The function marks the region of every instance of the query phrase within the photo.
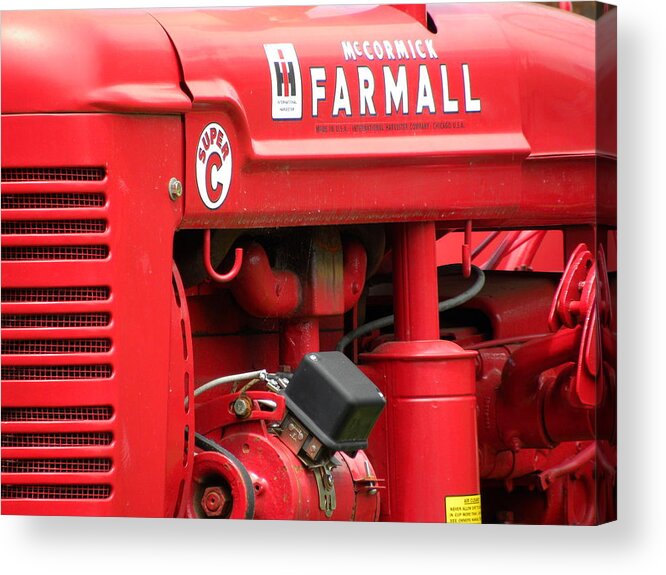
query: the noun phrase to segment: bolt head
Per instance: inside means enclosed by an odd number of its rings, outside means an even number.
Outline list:
[[[181,197],[183,192],[182,183],[176,178],[174,177],[170,179],[168,188],[169,192],[170,200],[174,201]]]
[[[250,400],[246,398],[240,397],[234,401],[233,408],[234,412],[237,417],[242,418],[248,417],[251,413],[252,409]]]
[[[213,486],[205,489],[201,501],[201,506],[206,516],[211,517],[216,517],[221,516],[225,506],[228,500],[223,490],[219,487]]]

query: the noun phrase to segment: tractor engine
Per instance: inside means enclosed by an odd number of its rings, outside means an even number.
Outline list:
[[[538,4],[507,4],[311,7],[134,11],[6,12],[2,23],[2,510],[9,514],[472,523],[595,524],[616,518],[616,361],[615,50],[613,39],[614,10],[594,21]]]

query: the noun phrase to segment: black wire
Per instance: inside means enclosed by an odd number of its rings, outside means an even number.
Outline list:
[[[195,433],[195,445],[204,451],[210,451],[219,453],[229,459],[238,469],[244,484],[248,502],[245,519],[253,519],[255,507],[255,495],[252,480],[247,470],[240,460],[230,452],[221,446],[216,442],[206,437],[199,433]]]
[[[461,294],[443,301],[438,304],[439,313],[449,310],[465,303],[475,297],[482,289],[485,283],[485,274],[479,267],[472,265],[471,268],[474,279],[473,284]],[[336,347],[336,351],[342,351],[352,342],[356,339],[373,331],[385,328],[394,324],[395,320],[395,315],[390,315],[369,322],[359,327],[345,335],[338,343]],[[451,269],[462,270],[462,264],[451,264],[440,268],[443,270]]]

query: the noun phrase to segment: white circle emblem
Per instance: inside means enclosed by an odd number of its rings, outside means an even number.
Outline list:
[[[201,133],[197,147],[196,168],[196,176],[198,191],[205,206],[212,210],[219,208],[225,200],[228,194],[232,176],[232,156],[230,143],[227,135],[223,128],[217,123],[209,123]]]

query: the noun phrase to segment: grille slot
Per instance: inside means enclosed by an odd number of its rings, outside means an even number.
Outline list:
[[[105,168],[101,167],[76,167],[64,168],[60,167],[50,168],[44,167],[40,168],[34,167],[28,167],[24,168],[3,168],[1,174],[1,182],[58,181],[100,181],[104,180],[106,173]]]
[[[52,340],[3,340],[1,347],[1,354],[22,355],[59,354],[90,353],[105,353],[110,351],[111,347],[111,340],[102,338],[95,338],[91,339],[74,339]]]
[[[18,194],[10,193],[2,194],[1,201],[1,209],[56,209],[79,208],[104,207],[106,200],[105,195],[101,193],[88,192],[84,193],[64,192],[58,193]]]
[[[3,433],[1,437],[1,443],[2,447],[70,447],[77,446],[81,447],[90,446],[107,446],[111,444],[113,436],[111,432],[81,432],[79,433]]]
[[[111,491],[111,485],[6,485],[2,484],[1,499],[106,499],[110,497]]]
[[[77,459],[3,459],[1,469],[3,473],[97,473],[110,472],[112,465],[112,461],[107,458],[79,458]]]
[[[110,420],[113,414],[113,410],[111,406],[78,406],[74,407],[3,407],[1,413],[1,420],[4,422],[42,422],[65,421],[101,421]]]
[[[8,221],[2,223],[2,233],[5,235],[24,235],[47,234],[73,234],[102,233],[106,231],[107,227],[107,221],[98,219],[93,219],[89,220],[30,220]]]
[[[0,319],[2,328],[62,328],[85,327],[101,327],[109,325],[110,321],[110,314],[98,312],[89,312],[91,313],[67,314],[11,314],[3,315]]]
[[[0,296],[4,309],[14,312],[0,315],[2,329],[27,331],[4,332],[0,347],[2,355],[1,378],[7,385],[25,389],[33,385],[65,394],[60,400],[66,406],[44,406],[43,396],[36,396],[20,406],[2,407],[1,420],[11,431],[0,435],[1,448],[17,448],[10,458],[2,457],[2,500],[107,500],[112,494],[114,435],[110,428],[114,415],[113,405],[84,405],[91,402],[88,389],[96,383],[112,391],[114,373],[111,313],[112,293],[110,286],[84,285],[74,278],[74,286],[48,287],[55,269],[73,265],[73,279],[84,264],[61,264],[56,262],[96,260],[95,269],[106,265],[111,251],[107,240],[98,234],[108,234],[110,223],[107,213],[106,167],[70,167],[42,167],[2,168],[3,191],[1,195],[3,248],[1,254],[2,262],[35,262],[11,264],[24,287],[3,287]],[[31,484],[10,484],[5,474],[18,474]],[[85,473],[110,474],[99,482],[86,478]],[[30,268],[30,273],[22,274],[21,267]],[[34,277],[26,287],[25,280]]]
[[[13,246],[7,247],[2,250],[2,261],[33,261],[64,260],[90,260],[107,259],[109,252],[108,246],[102,245],[85,245],[81,246]]]
[[[5,303],[32,302],[46,303],[53,302],[92,301],[101,301],[108,300],[110,296],[110,290],[106,287],[64,287],[60,288],[2,288],[1,301]]]
[[[71,380],[72,379],[106,379],[110,378],[113,372],[111,365],[105,364],[100,364],[96,365],[60,365],[56,366],[44,365],[14,366],[7,366],[3,365],[1,371],[3,381]]]

